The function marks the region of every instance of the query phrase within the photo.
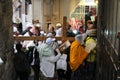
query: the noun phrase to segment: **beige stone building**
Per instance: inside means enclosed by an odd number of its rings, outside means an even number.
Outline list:
[[[28,0],[28,2],[24,2],[26,1],[24,0],[13,0],[13,3],[16,3],[16,1],[18,1],[18,3],[16,5],[16,6],[21,5],[19,9],[18,10],[18,11],[12,13],[16,15],[14,16],[17,16],[18,20],[19,18],[21,22],[22,20],[22,22],[25,27],[27,21],[28,22],[32,22],[32,20],[36,21],[37,19],[38,21],[42,27],[46,29],[46,25],[47,23],[51,23],[55,25],[55,24],[59,22],[62,23],[63,23],[63,17],[65,16],[67,17],[67,21],[69,21],[71,17],[74,17],[80,20],[81,19],[85,20],[85,6],[89,6],[89,10],[92,7],[97,7],[97,0],[33,0]],[[76,11],[77,7],[80,11],[78,12]],[[16,17],[12,16],[14,17],[13,19],[15,20]],[[89,3],[91,2],[91,3],[92,4],[87,4]],[[31,1],[30,2],[29,4],[29,1]],[[94,1],[92,2],[90,1]],[[24,27],[23,29],[25,29]]]

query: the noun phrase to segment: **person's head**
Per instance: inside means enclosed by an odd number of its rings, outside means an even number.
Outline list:
[[[83,27],[83,21],[79,21],[77,24],[77,27]]]
[[[41,26],[39,23],[37,23],[35,24],[34,25],[34,26],[38,27],[42,27]]]
[[[75,40],[79,41],[82,46],[84,43],[84,41],[87,36],[85,33],[83,34],[79,34],[75,36]]]
[[[12,27],[18,27],[18,24],[16,23],[11,24],[14,26]]]
[[[29,33],[34,35],[39,36],[40,35],[40,31],[39,27],[33,26],[29,31]]]
[[[95,29],[89,29],[91,30],[87,30],[86,33],[88,36],[95,37],[97,36],[97,30]]]
[[[61,23],[57,23],[56,26],[57,29],[62,27]]]
[[[71,25],[69,23],[66,27],[67,30],[70,30],[71,29]]]
[[[48,30],[51,32],[55,31],[54,27],[52,27]]]
[[[49,29],[48,27],[49,32],[52,32],[54,29],[54,25],[53,24],[49,24]]]
[[[21,51],[22,49],[22,44],[18,43],[17,42],[16,47],[17,51]]]
[[[35,25],[35,30],[34,35],[39,36],[40,34],[40,28],[36,26]]]
[[[53,26],[51,29],[53,32],[55,30]]]
[[[90,10],[89,15],[92,16],[93,14],[92,10],[91,12]]]
[[[18,25],[18,29],[19,33],[22,33],[22,23],[19,23]]]
[[[46,39],[46,44],[48,44],[49,46],[53,46],[52,45],[55,40],[56,39],[50,37]]]
[[[32,29],[31,27],[28,31],[29,35],[32,36],[33,34]]]
[[[93,29],[94,25],[94,23],[90,20],[88,20],[87,23],[88,30],[91,29]]]

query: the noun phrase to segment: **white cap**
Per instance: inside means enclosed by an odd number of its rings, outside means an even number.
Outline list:
[[[35,26],[40,27],[40,24],[35,24]]]
[[[56,26],[62,26],[61,23],[57,23]]]
[[[50,38],[50,37],[46,39],[46,44],[51,45],[55,40],[55,38]]]

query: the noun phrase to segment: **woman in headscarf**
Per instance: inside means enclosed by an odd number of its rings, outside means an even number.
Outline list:
[[[54,79],[55,67],[55,62],[60,58],[61,54],[59,50],[57,49],[56,48],[57,55],[55,56],[54,50],[52,46],[52,45],[55,40],[55,39],[49,37],[49,38],[46,39],[46,43],[43,43],[37,47],[38,53],[39,51],[40,63],[40,67],[41,75],[40,79],[43,80],[53,80]]]
[[[84,41],[86,37],[86,34],[80,34],[76,36],[75,37],[75,41],[71,44],[70,51],[70,67],[72,71],[72,73],[71,80],[83,80],[82,76],[83,77],[82,73],[83,71],[83,63],[89,53],[90,53],[91,49],[95,48],[94,47],[94,46],[91,48],[89,48],[91,44],[87,44],[89,45],[85,47],[82,45],[84,45]]]

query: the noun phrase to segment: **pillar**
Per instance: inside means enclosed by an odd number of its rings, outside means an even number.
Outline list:
[[[23,30],[27,29],[26,28],[26,22],[24,21],[26,21],[25,8],[25,0],[22,0],[22,4],[21,15],[22,13],[21,17],[21,21],[23,26]]]
[[[33,7],[32,5],[33,13],[32,11],[33,16],[33,20],[39,20],[41,27],[45,26],[44,25],[43,19],[44,21],[43,16],[43,12],[44,12],[43,8],[44,4],[43,6],[43,0],[32,0],[32,3]]]
[[[33,6],[31,2],[28,6],[27,4],[27,20],[25,21],[32,23],[32,18],[33,20],[32,11],[33,13],[32,9],[32,5]]]
[[[13,67],[13,36],[12,32],[13,34],[12,23],[12,11],[13,13],[12,8],[12,0],[6,0],[8,1],[4,0],[0,0],[0,56],[4,62],[4,63],[0,65],[0,80],[16,80],[14,79],[15,75]]]

